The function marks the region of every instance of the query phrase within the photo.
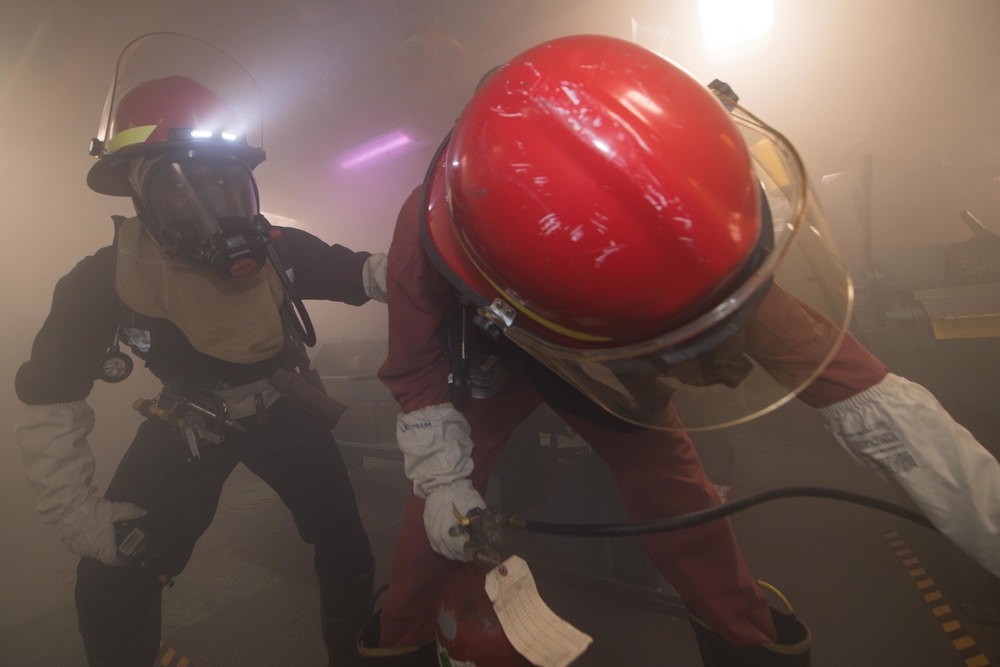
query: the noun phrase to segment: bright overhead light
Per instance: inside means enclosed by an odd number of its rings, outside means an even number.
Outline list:
[[[342,153],[337,162],[342,169],[350,169],[400,151],[405,148],[415,148],[415,141],[410,135],[400,130],[394,130],[359,145]]]
[[[770,41],[773,27],[775,0],[698,0],[699,15],[706,53],[710,59],[719,60],[731,59],[746,55],[767,45]]]

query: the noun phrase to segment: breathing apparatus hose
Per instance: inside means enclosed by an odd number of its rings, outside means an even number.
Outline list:
[[[526,531],[568,536],[609,537],[646,534],[676,530],[701,524],[727,516],[771,500],[793,497],[808,497],[832,499],[870,507],[902,518],[939,532],[926,516],[895,504],[852,492],[820,487],[784,487],[758,493],[711,508],[660,520],[642,523],[580,524],[559,524],[525,519],[517,515],[501,517],[501,524],[507,527]]]
[[[253,221],[264,241],[267,255],[280,279],[286,299],[285,303],[282,308],[282,314],[297,334],[300,342],[308,347],[313,347],[317,341],[313,324],[303,302],[296,294],[289,273],[289,268],[278,246],[281,236],[281,231],[270,224],[263,215],[258,214]]]

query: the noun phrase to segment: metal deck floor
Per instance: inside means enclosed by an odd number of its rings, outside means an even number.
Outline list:
[[[735,515],[734,524],[753,574],[780,587],[814,635],[813,667],[977,667],[1000,664],[1000,625],[988,618],[1000,604],[1000,584],[932,531],[875,510],[826,500],[794,499],[771,502]],[[325,665],[309,549],[298,538],[288,512],[269,488],[240,466],[227,484],[217,518],[198,546],[188,568],[165,593],[162,665],[169,667],[244,667]],[[601,540],[520,534],[510,544],[532,564],[541,597],[552,610],[595,639],[576,667],[623,665],[686,667],[700,665],[693,636],[671,590],[647,568],[631,538]],[[728,431],[724,439],[699,443],[707,469],[737,497],[773,487],[810,484],[836,487],[899,502],[893,491],[870,477],[841,453],[816,423],[799,411],[783,412],[751,427]],[[79,667],[85,664],[75,625],[72,597],[74,560],[41,525],[30,529],[39,542],[4,545],[3,611],[0,615],[0,665],[15,667]],[[407,483],[398,462],[365,458],[365,468],[351,474],[377,559],[376,584],[385,583]],[[556,477],[553,497],[583,513],[578,498],[601,499],[600,481],[595,495],[594,471],[575,469]],[[613,505],[596,501],[592,522],[613,518]]]

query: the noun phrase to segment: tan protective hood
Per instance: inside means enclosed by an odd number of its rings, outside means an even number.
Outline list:
[[[125,304],[138,313],[150,317],[167,319],[178,327],[195,349],[214,358],[233,363],[253,363],[271,358],[283,348],[284,338],[279,308],[283,300],[283,292],[279,277],[269,262],[255,275],[239,280],[225,280],[204,269],[198,269],[180,259],[166,257],[136,217],[121,223],[118,236],[116,291]]]

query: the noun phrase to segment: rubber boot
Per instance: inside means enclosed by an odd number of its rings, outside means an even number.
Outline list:
[[[357,650],[361,660],[359,664],[364,666],[379,667],[439,667],[435,642],[419,646],[403,647],[392,647],[384,648],[380,647],[380,609],[371,615],[358,637]]]
[[[327,648],[329,657],[329,667],[351,667],[361,664],[357,651],[357,638],[371,611],[373,592],[374,566],[366,572],[349,578],[316,568],[320,592],[320,604],[322,636]]]
[[[146,572],[137,568],[108,566],[94,559],[84,557],[78,563],[75,595],[79,629],[89,667],[150,667],[157,663],[160,646],[162,585]]]
[[[812,640],[810,631],[794,614],[786,600],[787,613],[771,607],[771,614],[777,634],[777,641],[741,648],[734,647],[713,631],[698,618],[692,615],[690,620],[705,667],[809,667]]]

